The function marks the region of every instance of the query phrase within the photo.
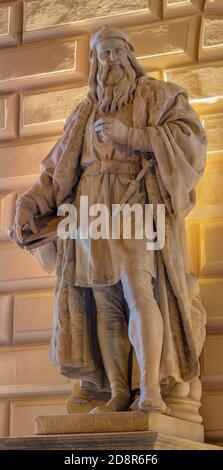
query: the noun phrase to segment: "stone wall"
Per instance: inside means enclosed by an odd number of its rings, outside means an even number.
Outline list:
[[[53,277],[45,273],[31,255],[20,251],[7,238],[8,209],[13,191],[23,192],[37,178],[40,162],[61,134],[65,117],[86,94],[87,86],[89,41],[90,33],[105,23],[121,27],[128,32],[135,47],[138,59],[150,75],[184,85],[188,89],[192,105],[200,114],[209,137],[209,147],[206,172],[197,190],[197,204],[187,221],[188,241],[191,268],[194,273],[199,276],[203,301],[208,311],[207,337],[201,360],[203,389],[202,410],[207,442],[223,442],[223,311],[222,302],[223,280],[223,116],[222,112],[223,96],[223,0],[125,0],[111,2],[107,0],[44,0],[0,1],[0,240],[0,435],[25,435],[33,433],[33,419],[36,414],[64,412],[66,398],[71,388],[69,381],[59,375],[56,368],[49,365],[47,357],[52,317]]]

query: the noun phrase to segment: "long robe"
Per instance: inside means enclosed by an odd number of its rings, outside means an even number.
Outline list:
[[[129,138],[134,148],[139,140],[152,151],[155,160],[154,169],[145,176],[145,180],[150,202],[154,204],[164,203],[166,208],[166,231],[164,248],[157,252],[158,262],[158,272],[157,299],[163,317],[164,331],[160,373],[161,383],[170,383],[189,381],[199,374],[199,356],[203,345],[205,334],[206,313],[200,301],[197,279],[188,272],[184,220],[196,202],[195,187],[204,171],[207,145],[207,139],[199,118],[189,103],[186,90],[174,84],[148,77],[139,77],[137,83],[133,103],[133,123]],[[96,333],[96,311],[91,289],[63,284],[63,266],[66,256],[67,240],[57,239],[54,318],[49,361],[60,366],[61,373],[69,377],[81,379],[83,387],[94,390],[104,390],[106,378],[99,351]],[[22,198],[37,207],[39,213],[43,214],[66,202],[71,202],[80,177],[80,161],[86,124],[90,113],[96,104],[89,95],[66,120],[63,134],[51,151],[42,162],[40,177]],[[48,246],[32,251],[45,267],[52,263],[48,255],[55,247],[52,241]],[[143,159],[143,149],[141,153]]]

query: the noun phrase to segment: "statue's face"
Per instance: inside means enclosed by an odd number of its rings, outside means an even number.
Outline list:
[[[136,73],[129,58],[129,50],[125,40],[116,38],[108,38],[98,42],[95,49],[96,55],[94,53],[95,67],[97,71],[94,77],[95,83],[97,87],[97,97],[99,104],[99,112],[103,114],[104,113],[114,112],[120,109],[123,104],[127,104],[132,100],[133,94],[136,84]]]
[[[125,61],[127,58],[127,50],[125,46],[125,42],[121,39],[115,38],[110,38],[102,40],[96,45],[96,47],[97,55],[99,63],[103,66],[108,65],[115,65],[119,64],[123,62],[123,58]]]

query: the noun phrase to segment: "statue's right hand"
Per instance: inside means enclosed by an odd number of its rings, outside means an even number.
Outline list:
[[[15,220],[15,227],[16,235],[20,243],[23,243],[22,227],[26,224],[29,224],[30,228],[33,233],[37,233],[37,229],[35,225],[33,213],[31,209],[22,204],[19,204],[16,209]]]

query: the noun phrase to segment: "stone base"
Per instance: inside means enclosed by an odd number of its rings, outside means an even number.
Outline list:
[[[16,437],[10,437],[0,438],[0,449],[17,450],[17,449],[48,450],[60,449],[67,450],[170,450],[223,450],[221,447],[216,446],[203,443],[203,427],[199,424],[157,413],[145,413],[137,411],[129,412],[107,413],[99,414],[77,413],[72,415],[40,416],[36,418],[36,436]]]
[[[193,423],[202,423],[202,418],[200,414],[199,415],[199,411],[201,404],[199,401],[191,399],[192,398],[186,397],[187,398],[181,397],[166,397],[165,399],[165,403],[166,403],[170,410],[170,415],[176,418],[189,421]]]
[[[130,450],[146,450],[144,451],[153,450],[223,450],[223,448],[218,446],[201,443],[186,439],[179,438],[165,434],[149,431],[139,431],[135,432],[100,433],[87,434],[56,435],[13,437],[0,438],[0,450],[62,450],[77,451],[84,450],[89,452],[91,450]]]
[[[200,442],[204,442],[203,426],[199,424],[157,413],[146,413],[137,411],[117,412],[98,414],[78,413],[70,415],[42,416],[36,417],[35,428],[35,434],[44,435],[62,434],[111,433],[116,433],[141,432],[150,431],[180,438],[189,439]]]

